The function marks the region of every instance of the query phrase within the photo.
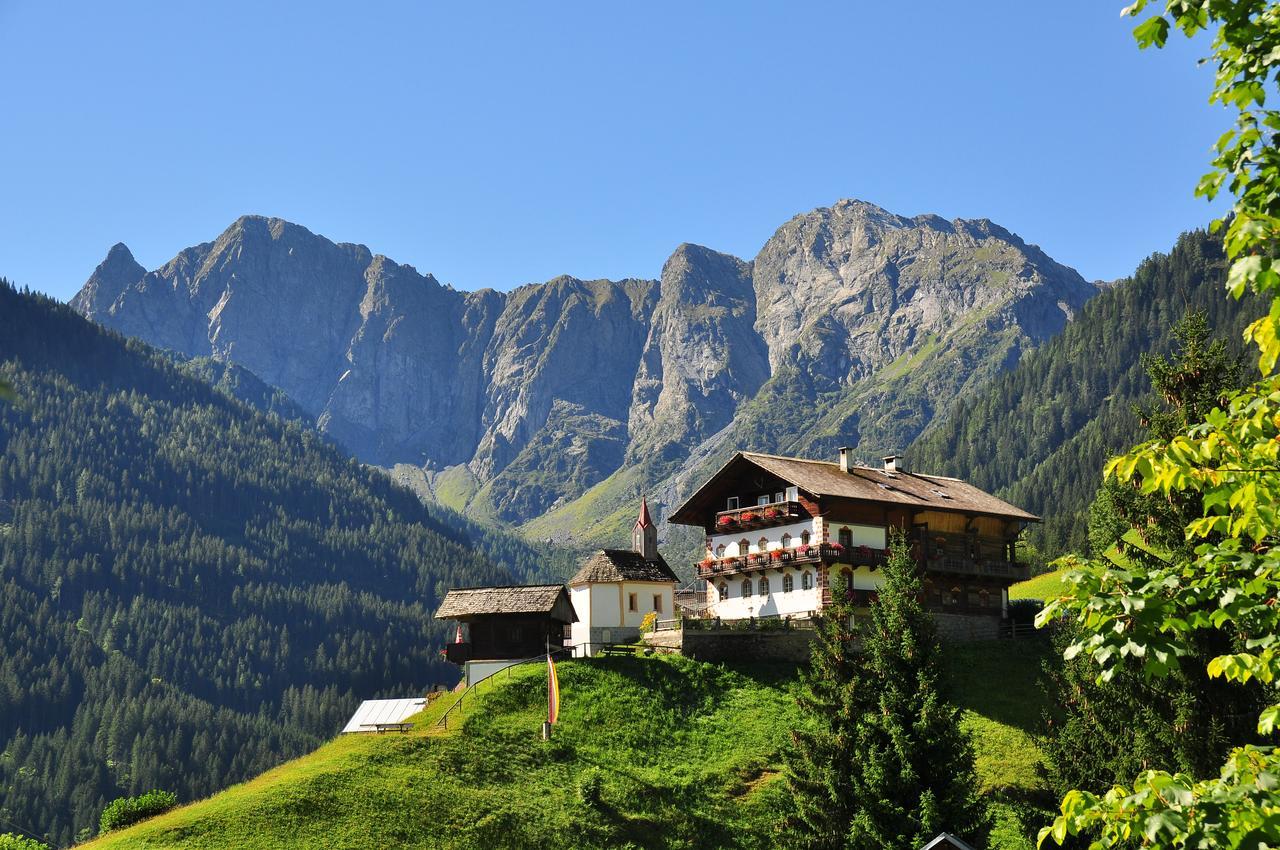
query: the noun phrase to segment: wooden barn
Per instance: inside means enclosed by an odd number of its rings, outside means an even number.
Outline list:
[[[435,615],[437,619],[458,621],[458,638],[446,645],[446,655],[449,661],[460,665],[475,661],[493,661],[531,658],[547,651],[563,649],[565,628],[577,620],[565,586],[549,585],[478,587],[453,589],[445,597]]]

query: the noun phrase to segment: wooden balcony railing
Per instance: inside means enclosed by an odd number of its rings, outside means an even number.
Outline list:
[[[715,532],[726,533],[787,523],[810,518],[797,501],[782,501],[765,505],[753,506],[719,512],[715,515],[714,528]]]

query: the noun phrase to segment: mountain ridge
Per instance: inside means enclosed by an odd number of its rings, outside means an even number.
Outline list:
[[[567,275],[505,291],[460,291],[359,245],[333,242],[281,219],[243,216],[213,241],[184,249],[162,267],[123,284],[137,269],[115,248],[71,303],[80,313],[125,333],[188,356],[233,361],[291,397],[326,432],[366,462],[422,467],[440,501],[483,518],[520,527],[578,503],[591,489],[620,475],[630,481],[613,501],[660,484],[709,441],[734,441],[750,448],[827,453],[836,444],[862,445],[865,454],[905,448],[950,401],[1017,361],[1023,352],[1056,335],[1098,288],[988,219],[947,221],[933,214],[905,218],[863,201],[846,200],[789,218],[750,261],[687,242],[677,246],[656,279],[584,280]],[[805,422],[778,405],[803,407]]]

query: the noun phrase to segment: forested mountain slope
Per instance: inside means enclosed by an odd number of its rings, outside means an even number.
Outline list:
[[[226,374],[220,364],[182,364],[88,322],[64,305],[2,285],[0,289],[0,378],[14,385],[17,399],[0,405],[0,822],[45,834],[61,846],[95,821],[104,801],[161,786],[189,800],[261,771],[330,737],[356,699],[385,693],[408,694],[458,674],[438,657],[444,629],[430,618],[439,597],[452,585],[526,580],[543,570],[545,560],[528,546],[422,504],[382,474],[348,458],[318,433],[297,422],[252,408],[192,376],[197,372],[256,402],[289,415],[291,406],[245,374]]]
[[[1201,230],[1184,234],[1168,254],[1155,254],[1143,262],[1133,275],[1089,302],[1062,334],[1023,358],[1016,368],[994,379],[986,389],[959,400],[941,424],[914,443],[906,455],[913,468],[934,473],[958,475],[1044,517],[1044,525],[1034,526],[1027,537],[1050,555],[1087,550],[1087,509],[1101,482],[1101,469],[1107,458],[1144,438],[1132,408],[1152,390],[1140,359],[1144,353],[1170,351],[1172,326],[1191,309],[1205,312],[1214,336],[1224,338],[1233,351],[1242,351],[1242,329],[1263,310],[1253,300],[1229,300],[1223,286],[1226,266],[1219,238]]]

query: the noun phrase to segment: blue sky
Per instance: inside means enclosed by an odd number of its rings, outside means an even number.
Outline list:
[[[582,277],[656,276],[673,247],[688,240],[747,258],[790,216],[848,196],[901,213],[992,218],[1090,278],[1116,278],[1216,211],[1191,193],[1230,115],[1207,104],[1211,71],[1195,66],[1206,47],[1180,42],[1161,52],[1136,50],[1119,1],[872,3],[463,3],[63,2],[0,0],[0,275],[66,299],[72,295],[114,242],[127,242],[143,266],[154,268],[188,245],[212,239],[241,213],[282,216],[336,240],[358,242],[464,289],[505,288],[566,273]]]

